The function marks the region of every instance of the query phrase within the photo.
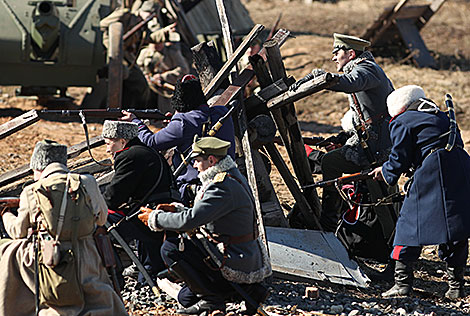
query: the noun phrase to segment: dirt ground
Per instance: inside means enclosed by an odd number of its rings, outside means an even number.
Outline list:
[[[397,0],[359,0],[315,1],[309,4],[299,0],[242,0],[249,11],[253,21],[271,28],[278,16],[283,13],[279,27],[290,30],[295,37],[288,40],[281,49],[283,58],[288,74],[298,79],[305,75],[314,68],[321,68],[328,71],[335,71],[334,64],[331,60],[332,36],[334,32],[360,35],[385,7],[394,5]],[[439,11],[422,30],[421,35],[440,68],[436,70],[432,69],[420,69],[401,58],[385,57],[376,57],[396,88],[408,84],[417,84],[423,87],[428,97],[443,105],[445,92],[453,96],[457,114],[457,120],[461,129],[467,150],[470,143],[470,75],[470,0],[448,0]],[[68,145],[72,145],[85,141],[81,125],[78,121],[67,123],[48,121],[40,121],[25,129],[1,140],[0,163],[0,174],[28,163],[35,143],[45,138],[55,140]],[[306,136],[317,135],[328,135],[339,130],[340,119],[347,109],[347,99],[345,94],[323,91],[295,103],[301,127]],[[0,125],[27,110],[41,108],[33,98],[19,98],[14,96],[14,87],[1,87],[0,98]],[[279,194],[280,201],[292,205],[293,201],[280,177],[274,170],[271,179]],[[78,104],[85,91],[83,88],[70,88],[69,93]],[[100,134],[101,124],[89,124],[90,137]],[[104,147],[92,150],[97,159],[107,157]],[[409,0],[410,4],[426,3],[430,1]],[[435,254],[431,248],[428,257],[435,261]],[[79,158],[86,158],[88,154],[82,154]]]

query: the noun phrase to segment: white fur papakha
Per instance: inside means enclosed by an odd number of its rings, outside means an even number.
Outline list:
[[[415,85],[408,85],[400,88],[392,92],[387,98],[387,105],[388,111],[391,117],[393,117],[403,112],[409,106],[414,102],[421,98],[425,98],[425,94],[423,89],[419,86]]]
[[[138,124],[131,122],[106,120],[103,125],[102,136],[109,139],[120,138],[128,140],[135,138],[138,134]]]

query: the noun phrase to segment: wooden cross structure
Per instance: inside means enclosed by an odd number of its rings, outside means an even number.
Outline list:
[[[434,68],[437,66],[435,61],[428,50],[419,32],[436,12],[442,7],[446,0],[430,0],[430,4],[410,6],[406,6],[409,0],[401,0],[393,7],[386,8],[382,13],[366,30],[360,37],[367,40],[371,41],[373,50],[379,51],[384,49],[388,51],[397,50],[401,52],[407,52],[408,58],[411,58],[418,67],[430,67]]]
[[[192,48],[195,64],[206,96],[210,105],[227,105],[234,99],[242,103],[239,110],[233,117],[238,141],[237,152],[243,157],[246,174],[255,197],[258,218],[262,218],[261,225],[288,227],[288,223],[280,204],[263,161],[263,153],[267,154],[279,172],[295,200],[306,227],[313,229],[321,229],[319,218],[321,207],[316,191],[312,188],[302,189],[302,187],[314,183],[295,110],[294,102],[302,98],[334,85],[337,79],[328,73],[303,84],[294,92],[287,89],[295,80],[287,75],[282,59],[280,49],[291,33],[281,28],[269,41],[264,43],[263,48],[258,54],[250,57],[250,64],[242,69],[235,70],[240,59],[263,29],[262,25],[255,25],[251,31],[234,51],[231,47],[230,28],[227,18],[224,13],[223,0],[216,0],[224,29],[224,40],[229,57],[223,65],[212,43],[200,43]],[[3,188],[32,173],[28,165],[23,166],[0,175],[0,196],[17,193],[19,187]],[[34,110],[0,126],[0,139],[31,125],[39,119]],[[274,143],[274,137],[277,131],[285,147],[294,170],[295,178]],[[261,87],[261,91],[244,98],[244,87],[256,76]],[[85,142],[69,148],[69,158],[74,157],[87,149]],[[91,148],[100,146],[104,143],[101,137],[91,139]]]

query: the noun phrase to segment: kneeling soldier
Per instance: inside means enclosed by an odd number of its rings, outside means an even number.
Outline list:
[[[216,310],[225,310],[225,300],[235,295],[228,282],[239,284],[258,303],[264,302],[269,292],[261,283],[271,272],[270,262],[265,247],[258,235],[253,196],[246,180],[237,168],[235,163],[227,153],[230,143],[214,137],[205,137],[195,141],[193,149],[194,168],[198,170],[202,186],[196,197],[194,208],[185,208],[179,205],[159,205],[156,210],[144,209],[139,218],[153,230],[158,231],[163,229],[183,232],[198,230],[196,234],[183,234],[186,238],[165,240],[161,251],[163,259],[173,272],[187,284],[178,293],[178,302],[186,308],[176,311],[182,314],[199,314]],[[207,256],[211,256],[212,267],[207,266]],[[249,307],[248,313],[255,313],[254,307]]]

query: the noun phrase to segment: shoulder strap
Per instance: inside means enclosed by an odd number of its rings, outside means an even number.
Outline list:
[[[65,187],[61,203],[60,212],[59,210],[58,225],[55,240],[57,242],[61,233],[63,226],[65,218],[65,214],[67,203],[67,197],[69,186],[70,177],[70,173],[67,174],[67,175]]]

